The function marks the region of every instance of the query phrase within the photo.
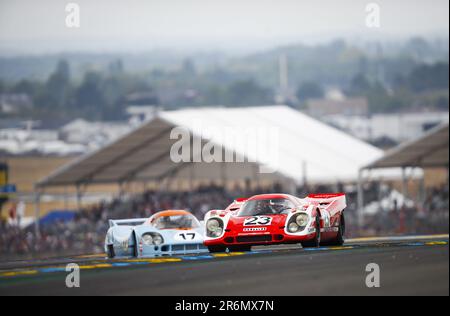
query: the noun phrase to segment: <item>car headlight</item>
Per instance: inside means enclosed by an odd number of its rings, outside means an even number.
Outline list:
[[[309,216],[306,214],[299,214],[296,218],[296,224],[301,227],[306,227],[308,223],[309,219]]]
[[[291,232],[294,233],[298,231],[300,227],[299,226],[296,222],[292,222],[288,225],[288,229],[290,233]]]
[[[210,237],[218,237],[222,234],[223,230],[223,224],[220,220],[216,219],[209,219],[206,225],[207,231],[207,236]]]
[[[155,245],[159,245],[163,244],[164,241],[162,236],[159,234],[154,234],[153,237],[153,244]]]
[[[146,234],[142,236],[142,241],[144,245],[152,245],[153,243],[153,239],[152,235],[148,234]]]
[[[287,225],[287,230],[291,233],[297,233],[303,231],[306,227],[309,221],[309,215],[305,213],[301,213],[299,214],[294,214],[290,219],[288,224]]]
[[[160,245],[164,243],[164,239],[163,238],[160,234],[156,233],[146,233],[148,234],[144,234],[141,239],[142,239],[142,243],[147,246],[154,245]]]
[[[213,232],[219,230],[220,228],[220,224],[218,220],[216,219],[211,219],[207,222],[207,226],[208,230],[213,231]]]

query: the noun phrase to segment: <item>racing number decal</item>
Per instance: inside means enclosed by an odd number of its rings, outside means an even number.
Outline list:
[[[194,234],[196,233],[180,233],[182,234],[178,234],[185,240],[194,240],[196,235]]]
[[[270,217],[258,216],[253,216],[255,217],[246,218],[244,221],[244,226],[251,226],[262,225],[260,226],[270,225],[272,221],[272,218]]]

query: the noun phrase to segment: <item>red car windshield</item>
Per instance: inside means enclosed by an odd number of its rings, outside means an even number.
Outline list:
[[[261,199],[259,200],[251,200],[246,202],[241,208],[238,214],[241,217],[246,216],[269,215],[284,214],[296,206],[290,200],[286,199]]]

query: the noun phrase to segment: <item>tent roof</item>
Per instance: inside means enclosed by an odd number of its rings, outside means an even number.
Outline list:
[[[429,131],[421,137],[412,141],[402,144],[388,152],[386,155],[365,167],[365,169],[385,168],[396,167],[420,167],[424,168],[431,167],[448,167],[449,163],[449,123],[441,125]]]
[[[58,170],[37,184],[41,186],[70,185],[105,183],[117,183],[133,180],[159,180],[170,175],[179,177],[215,180],[222,177],[228,180],[253,178],[258,171],[258,167],[265,166],[277,172],[270,174],[258,174],[259,179],[274,178],[280,177],[299,181],[303,179],[305,171],[308,181],[344,181],[356,179],[359,169],[383,155],[382,151],[360,140],[286,106],[266,106],[249,108],[201,108],[162,112],[156,117],[118,140],[103,148],[80,158]],[[247,157],[250,162],[242,163],[174,163],[170,158],[170,150],[177,139],[170,139],[170,133],[174,127],[184,127],[196,137],[203,136],[203,144],[210,141],[226,150],[234,152],[236,156]],[[243,142],[228,137],[229,132],[245,133],[247,128],[260,129],[268,137],[277,136],[273,148],[264,147],[265,154]],[[204,132],[212,127],[216,132]]]

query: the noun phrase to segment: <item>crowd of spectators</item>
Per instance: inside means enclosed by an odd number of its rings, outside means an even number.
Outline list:
[[[448,185],[444,185],[427,189],[423,199],[419,198],[415,201],[410,200],[403,203],[395,201],[387,208],[380,208],[378,212],[371,214],[365,216],[361,233],[368,235],[399,235],[449,233],[449,189]]]
[[[36,236],[33,226],[22,229],[15,225],[9,225],[4,221],[0,223],[0,254],[2,258],[25,258],[62,255],[92,253],[99,253],[103,251],[103,243],[108,227],[108,219],[133,218],[146,218],[161,210],[172,209],[183,209],[191,211],[197,218],[203,219],[205,213],[212,209],[224,209],[236,198],[262,193],[273,192],[282,192],[283,188],[278,185],[268,188],[259,188],[251,190],[238,187],[230,191],[218,186],[212,185],[198,188],[194,191],[184,192],[170,192],[150,191],[137,195],[123,195],[109,202],[103,202],[77,212],[73,220],[66,222],[62,221],[40,226],[40,234]],[[448,232],[448,216],[449,204],[448,185],[428,190],[424,204],[411,207],[399,206],[387,211],[380,212],[365,219],[363,231],[357,229],[356,212],[356,192],[346,189],[348,206],[346,212],[347,236],[366,235]],[[343,190],[345,188],[335,187],[317,186],[319,187],[298,187],[297,195],[302,196],[307,192],[327,192]],[[367,189],[366,196],[375,199],[377,195],[376,185]]]

